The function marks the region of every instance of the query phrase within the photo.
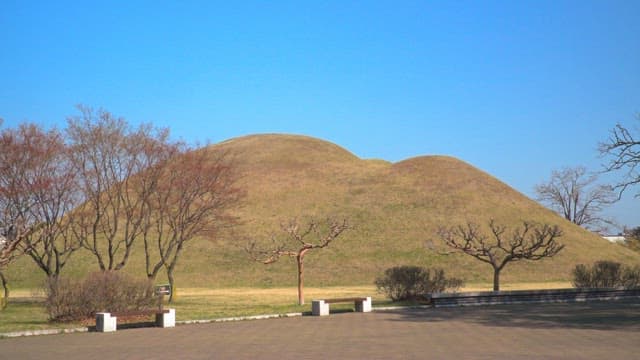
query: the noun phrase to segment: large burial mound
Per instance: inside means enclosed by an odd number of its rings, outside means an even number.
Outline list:
[[[422,156],[395,163],[378,160],[363,160],[337,145],[311,137],[288,135],[254,135],[233,139],[213,145],[209,149],[224,149],[232,154],[242,176],[241,183],[248,193],[243,206],[237,213],[242,222],[232,233],[219,240],[192,242],[182,258],[176,274],[178,286],[287,286],[295,284],[295,263],[284,257],[279,263],[267,266],[250,261],[242,249],[247,238],[267,239],[272,232],[278,232],[280,223],[290,218],[324,217],[328,215],[348,217],[353,227],[328,248],[309,254],[306,259],[306,283],[313,286],[369,284],[388,267],[400,265],[438,266],[470,282],[478,281],[489,282],[492,274],[489,266],[463,254],[441,254],[446,248],[436,235],[437,228],[471,221],[485,225],[492,218],[508,225],[518,225],[524,220],[559,225],[565,233],[560,241],[567,246],[557,257],[537,262],[511,263],[502,273],[502,283],[521,281],[549,281],[568,280],[575,264],[607,259],[636,264],[640,262],[639,255],[570,223],[488,174],[458,159],[445,156]],[[32,266],[22,259],[11,272],[14,282],[35,283],[31,274],[38,270],[20,271]],[[96,268],[88,255],[79,253],[68,272],[77,274]],[[127,270],[142,275],[143,254],[139,250]],[[436,251],[425,246],[430,240]]]
[[[561,242],[567,246],[557,258],[540,262],[509,264],[503,274],[503,282],[567,280],[574,265],[578,263],[590,263],[600,259],[611,259],[628,263],[638,263],[640,256],[570,223],[492,176],[458,159],[446,156],[422,156],[394,163],[378,160],[363,160],[337,145],[311,137],[288,135],[253,135],[230,140],[213,146],[234,152],[248,193],[246,203],[240,214],[246,222],[242,230],[246,236],[266,238],[270,232],[278,231],[280,222],[292,217],[324,216],[329,214],[349,217],[354,227],[329,248],[307,256],[307,282],[313,284],[368,284],[387,267],[405,264],[442,267],[470,281],[490,281],[491,267],[465,255],[441,255],[446,246],[436,237],[437,228],[469,221],[485,224],[492,218],[507,224],[518,225],[524,220],[559,225],[564,232]],[[242,262],[243,255],[235,253],[232,265],[221,250],[214,250],[217,258],[210,266],[219,274],[213,276],[223,282],[262,284],[293,284],[295,272],[293,262],[283,258],[282,264],[267,266]],[[222,274],[226,266],[233,268],[234,277]],[[437,251],[428,249],[425,245],[431,239]],[[231,239],[224,248],[231,251]]]

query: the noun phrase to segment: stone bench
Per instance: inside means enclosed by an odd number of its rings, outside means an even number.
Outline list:
[[[334,299],[312,300],[312,316],[327,316],[330,312],[329,308],[329,304],[336,303],[344,303],[353,302],[355,305],[355,312],[371,312],[372,308],[372,302],[371,297],[356,297],[352,298],[338,298]]]
[[[117,327],[116,320],[117,322],[117,317],[136,316],[145,315],[155,315],[156,326],[164,328],[171,327],[175,327],[175,309],[168,309],[160,310],[156,309],[154,310],[126,311],[124,312],[102,312],[96,314],[96,331],[101,332],[111,332],[116,331]]]

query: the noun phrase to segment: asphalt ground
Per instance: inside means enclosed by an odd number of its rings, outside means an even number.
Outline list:
[[[120,330],[114,333],[81,333],[0,339],[0,359],[274,359],[640,359],[640,301],[559,304],[505,305],[475,307],[378,311],[371,313],[339,313],[324,317],[301,317],[178,326],[174,328],[141,328]]]

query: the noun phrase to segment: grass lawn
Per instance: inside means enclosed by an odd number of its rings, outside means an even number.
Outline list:
[[[276,314],[296,312],[311,312],[311,299],[362,296],[372,296],[374,307],[394,304],[382,294],[378,293],[374,286],[349,286],[342,287],[305,288],[306,305],[297,305],[297,292],[295,288],[269,288],[265,289],[251,288],[226,288],[222,289],[190,288],[179,289],[174,303],[168,306],[176,308],[177,321],[190,320],[199,320],[267,314]],[[17,301],[18,299],[33,298],[33,292],[29,290],[13,290],[12,295],[13,299],[5,310],[0,312],[0,333],[19,331],[58,328],[69,328],[87,325],[79,323],[55,323],[49,322],[41,302],[25,301]],[[502,285],[502,290],[569,288],[572,284],[565,282],[553,282],[549,283],[528,283],[506,284]],[[478,291],[491,290],[491,284],[470,284],[461,291]],[[337,304],[331,306],[332,310],[348,309],[353,306],[349,304]],[[93,325],[92,320],[88,323]]]
[[[56,328],[70,328],[80,326],[77,324],[53,323],[48,322],[48,317],[41,303],[33,302],[21,302],[17,303],[10,303],[8,307],[0,312],[0,333],[4,333],[11,332],[29,330],[38,330]]]

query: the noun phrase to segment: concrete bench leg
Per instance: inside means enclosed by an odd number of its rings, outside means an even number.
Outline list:
[[[117,317],[112,317],[110,313],[96,313],[96,331],[101,332],[112,332],[116,331],[116,323]]]
[[[371,297],[367,297],[366,300],[362,301],[357,301],[355,305],[356,309],[355,308],[356,312],[371,312],[372,310],[372,301]]]
[[[312,300],[312,315],[315,316],[325,316],[329,315],[329,305],[327,302],[326,304],[324,300]]]
[[[156,325],[159,327],[167,328],[168,327],[175,327],[175,309],[169,309],[169,313],[156,314]]]

